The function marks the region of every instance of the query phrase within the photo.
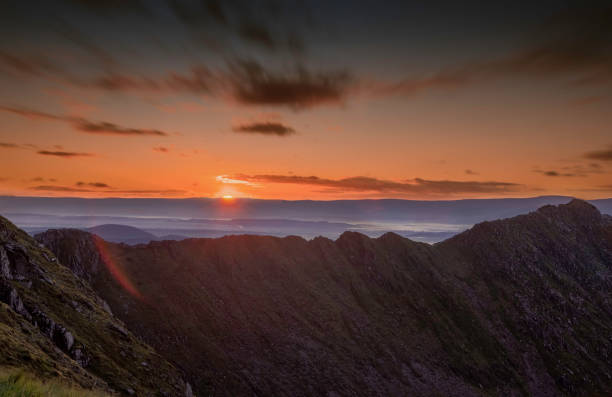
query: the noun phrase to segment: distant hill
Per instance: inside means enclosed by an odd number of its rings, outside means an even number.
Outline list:
[[[106,242],[86,232],[73,230],[51,230],[36,237],[65,264],[91,284],[129,328],[185,372],[200,395],[321,396],[520,396],[597,396],[612,395],[612,219],[582,200],[558,206],[547,205],[529,214],[479,224],[454,237],[434,245],[418,243],[389,232],[376,239],[354,232],[345,232],[337,239],[318,238],[308,241],[298,237],[234,236],[212,239],[155,242],[137,247]],[[113,269],[124,275],[117,280]]]
[[[99,236],[106,241],[115,242],[121,242],[129,244],[135,244],[146,243],[159,239],[156,235],[137,228],[130,226],[115,224],[105,224],[92,227],[85,229],[89,232]]]

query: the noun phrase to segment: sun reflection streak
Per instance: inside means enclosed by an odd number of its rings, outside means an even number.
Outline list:
[[[124,289],[133,296],[143,301],[143,296],[133,283],[130,280],[119,263],[115,260],[107,248],[103,239],[97,236],[93,236],[93,241],[102,259],[104,264],[112,276],[120,285]]]

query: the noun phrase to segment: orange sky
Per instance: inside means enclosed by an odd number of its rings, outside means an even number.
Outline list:
[[[563,35],[541,43],[511,32],[490,33],[505,45],[489,51],[481,40],[465,36],[454,51],[447,39],[425,38],[430,50],[419,49],[416,39],[399,35],[393,42],[361,41],[339,36],[336,43],[322,40],[317,30],[303,33],[308,51],[298,54],[282,49],[284,27],[270,25],[279,49],[251,48],[226,32],[234,48],[226,54],[207,47],[200,50],[207,70],[188,65],[192,58],[182,53],[180,61],[161,50],[143,49],[156,39],[127,34],[123,47],[97,32],[87,32],[87,23],[72,27],[72,33],[46,42],[30,38],[19,29],[51,29],[33,16],[22,16],[18,6],[13,11],[28,21],[5,28],[0,48],[0,195],[23,195],[101,197],[181,197],[229,195],[262,198],[304,199],[379,198],[441,199],[471,197],[516,197],[557,194],[591,198],[612,197],[612,117],[610,44],[602,44],[601,54],[578,61],[565,62]],[[125,17],[121,11],[73,10],[68,6],[55,16],[60,20],[72,11],[91,25]],[[524,50],[549,44],[547,59],[527,59],[535,53]],[[248,64],[228,60],[228,53],[255,60]],[[414,39],[414,53],[395,55]],[[371,29],[387,30],[382,14]],[[578,78],[598,77],[597,84],[576,83]],[[609,38],[609,27],[594,33]],[[379,53],[377,58],[366,57],[372,47]],[[331,54],[333,49],[345,53],[346,59]]]

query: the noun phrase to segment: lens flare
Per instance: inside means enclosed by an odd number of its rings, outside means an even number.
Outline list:
[[[107,247],[104,240],[97,236],[93,236],[93,241],[102,259],[104,264],[112,276],[120,285],[124,289],[133,296],[141,300],[144,298],[141,293],[131,281],[124,271],[123,268],[119,262],[115,260]]]

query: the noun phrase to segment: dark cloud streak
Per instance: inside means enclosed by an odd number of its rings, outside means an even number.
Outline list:
[[[368,192],[391,193],[440,194],[471,193],[502,193],[518,190],[522,185],[514,183],[494,181],[452,181],[446,180],[436,181],[419,178],[400,182],[361,176],[339,179],[328,179],[315,176],[277,175],[264,174],[260,175],[249,175],[239,174],[231,177],[232,179],[260,183],[266,183],[293,184],[325,187],[338,190],[344,190]]]
[[[244,124],[233,127],[233,131],[240,133],[259,134],[264,135],[287,136],[295,133],[294,129],[281,123],[275,122],[254,122],[256,123]]]
[[[108,184],[100,182],[80,182],[80,181],[75,184],[75,185],[79,187],[83,187],[102,188],[110,188],[110,186]]]
[[[47,156],[52,156],[64,158],[85,157],[91,157],[95,155],[91,153],[77,152],[55,151],[41,150],[37,152],[37,154]]]
[[[592,151],[585,153],[583,157],[589,159],[593,160],[608,161],[612,161],[612,146],[609,146],[608,149]]]
[[[108,122],[95,122],[83,118],[70,116],[56,115],[29,109],[3,106],[0,106],[0,110],[33,119],[42,119],[66,122],[71,124],[77,130],[85,133],[96,134],[118,135],[123,136],[144,136],[148,135],[153,136],[166,136],[170,134],[161,130],[151,129],[127,128]]]
[[[347,94],[349,85],[353,80],[347,71],[323,72],[314,73],[301,66],[297,66],[293,71],[286,73],[277,73],[267,70],[260,63],[250,60],[239,60],[231,65],[230,83],[234,99],[243,104],[250,105],[266,105],[287,106],[297,110],[325,104],[341,103]]]

